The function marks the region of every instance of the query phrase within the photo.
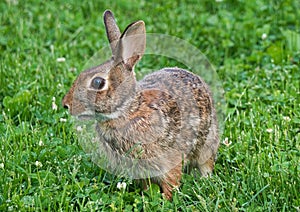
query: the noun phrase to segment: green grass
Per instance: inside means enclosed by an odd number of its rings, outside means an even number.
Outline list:
[[[147,211],[300,211],[300,88],[300,10],[299,0],[273,1],[226,0],[219,2],[208,0],[199,1],[191,0],[183,2],[168,0],[163,3],[146,1],[129,1],[119,0],[112,3],[105,1],[28,1],[8,0],[0,2],[0,109],[0,211],[89,211],[93,210],[120,211],[124,210]],[[145,21],[148,32],[173,35],[187,41],[202,51],[210,60],[215,67],[223,83],[227,105],[225,128],[222,137],[222,141],[228,140],[228,145],[221,143],[214,173],[211,178],[205,179],[184,175],[181,187],[176,191],[172,202],[164,200],[155,185],[149,190],[144,192],[128,179],[113,176],[93,164],[78,143],[67,113],[60,105],[60,101],[88,59],[101,48],[107,44],[101,13],[108,8],[112,9],[122,30],[131,22],[140,19]],[[138,76],[144,75],[143,69],[159,68],[168,65],[167,61],[148,57],[138,65]],[[127,182],[125,191],[117,188],[117,182]],[[51,108],[53,100],[58,107],[56,111]],[[66,62],[56,62],[59,57],[64,57]]]

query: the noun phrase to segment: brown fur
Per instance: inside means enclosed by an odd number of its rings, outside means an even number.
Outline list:
[[[99,136],[99,144],[110,161],[114,161],[116,166],[132,167],[139,174],[146,170],[150,171],[150,180],[160,186],[166,198],[171,199],[172,195],[172,189],[179,186],[182,173],[182,165],[190,164],[190,166],[199,169],[202,176],[207,176],[212,172],[219,143],[216,115],[211,94],[208,87],[200,77],[188,71],[178,68],[165,68],[149,75],[139,82],[135,81],[134,66],[143,55],[145,47],[145,27],[142,21],[134,22],[126,28],[125,32],[121,35],[111,12],[106,10],[104,17],[107,35],[111,45],[113,56],[109,61],[94,68],[82,72],[72,86],[70,90],[63,99],[62,104],[69,109],[71,114],[77,116],[86,113],[96,113],[105,118],[98,121],[96,130]],[[90,87],[90,80],[97,76],[106,80],[106,87],[99,90]],[[141,159],[136,165],[132,165],[135,159]],[[142,178],[147,178],[146,172],[145,175],[138,175]],[[124,154],[128,154],[128,158],[124,161]],[[147,183],[144,179],[144,187]]]

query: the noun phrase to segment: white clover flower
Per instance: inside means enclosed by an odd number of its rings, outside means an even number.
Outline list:
[[[291,118],[287,116],[283,116],[283,120],[287,121],[285,122],[290,122],[291,120]]]
[[[4,163],[0,163],[0,169],[4,169]]]
[[[83,130],[82,126],[78,126],[77,125],[76,130],[80,132],[81,131]]]
[[[263,33],[261,37],[262,40],[265,40],[267,38],[267,34],[265,33]]]
[[[69,68],[70,73],[71,72],[73,72],[77,71],[76,67],[73,67]]]
[[[36,167],[41,168],[43,166],[41,162],[37,161],[36,160],[35,165]]]
[[[39,141],[39,146],[44,146],[44,144],[42,140]]]
[[[60,63],[65,62],[67,60],[63,57],[59,57],[61,58],[57,58],[56,61]]]
[[[271,133],[273,132],[273,129],[272,128],[268,128],[267,130],[266,128],[266,132]]]
[[[52,97],[52,110],[56,111],[58,108],[58,107],[55,102],[56,100],[56,98],[54,97]]]
[[[57,106],[55,102],[52,102],[52,110],[56,111],[58,107]]]
[[[222,143],[226,146],[228,147],[232,144],[231,140],[229,143],[228,138],[227,136],[223,141]]]
[[[126,184],[125,182],[118,182],[117,184],[117,188],[120,190],[125,190],[127,185]]]
[[[68,119],[62,118],[60,118],[60,122],[66,122],[67,120]]]

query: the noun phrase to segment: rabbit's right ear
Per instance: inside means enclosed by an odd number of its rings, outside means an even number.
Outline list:
[[[116,47],[119,39],[121,35],[119,28],[116,23],[113,13],[109,10],[106,10],[103,15],[105,27],[106,28],[106,32],[110,45],[113,57],[116,53]]]
[[[121,36],[117,46],[115,62],[117,63],[123,61],[129,70],[133,70],[134,67],[136,63],[140,60],[143,55],[145,51],[146,45],[146,40],[145,23],[142,21],[138,21],[129,25],[125,30]]]

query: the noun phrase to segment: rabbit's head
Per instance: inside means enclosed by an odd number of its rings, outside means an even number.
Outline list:
[[[145,25],[143,21],[138,21],[129,25],[122,34],[120,32],[113,15],[110,11],[104,11],[104,21],[107,35],[110,45],[112,53],[111,59],[100,65],[82,72],[75,81],[69,91],[65,96],[62,101],[63,106],[69,109],[72,115],[81,116],[86,116],[93,115],[96,113],[108,118],[119,116],[123,111],[127,109],[137,89],[137,83],[135,78],[134,69],[135,64],[140,60],[144,53],[146,42]]]

